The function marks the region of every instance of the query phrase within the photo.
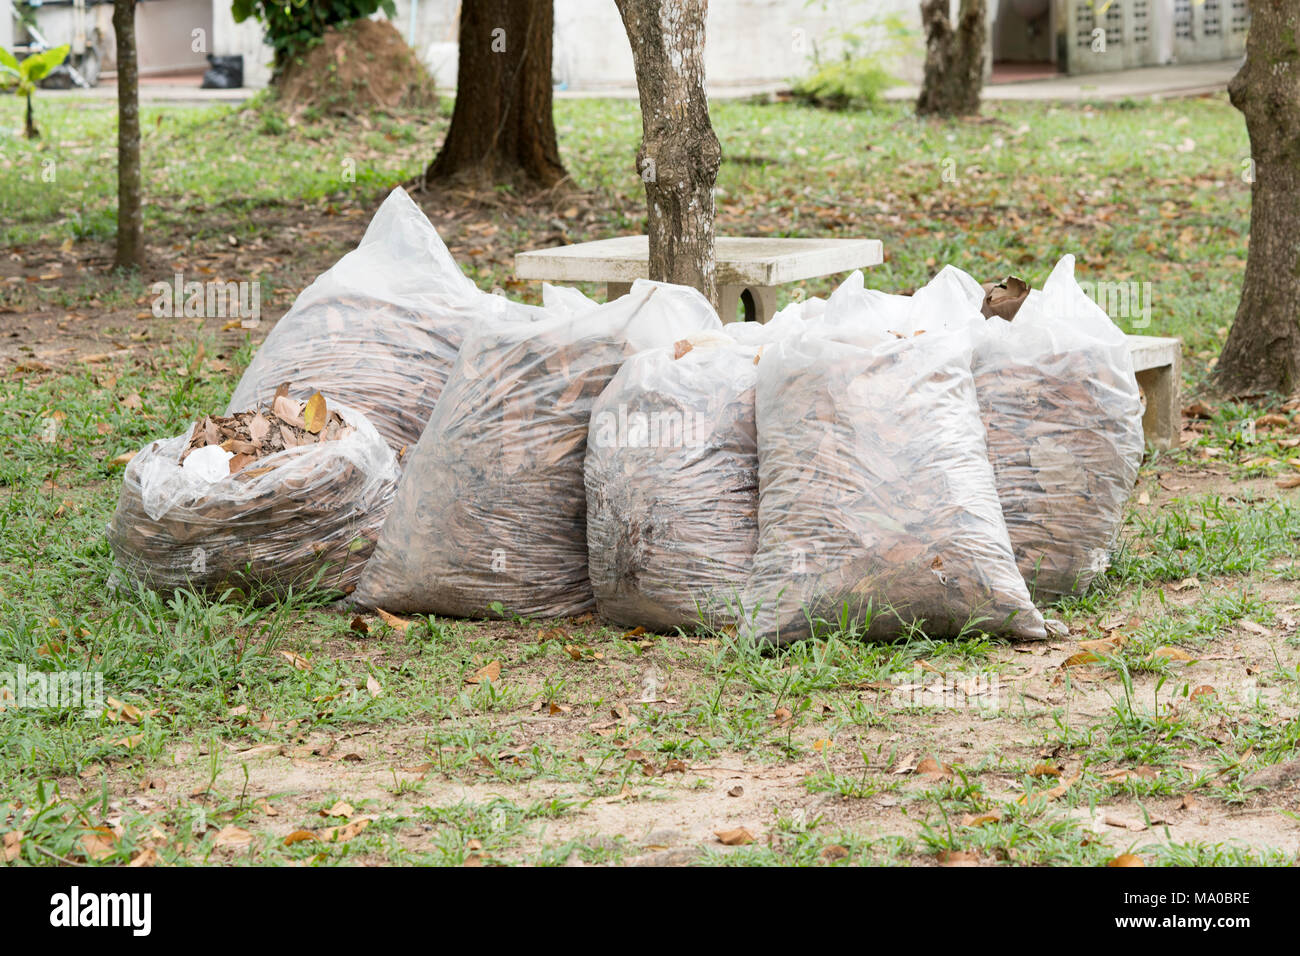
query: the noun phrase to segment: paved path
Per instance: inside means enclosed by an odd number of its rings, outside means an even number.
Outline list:
[[[987,100],[1054,101],[1085,101],[1179,97],[1221,91],[1240,65],[1238,59],[1179,66],[1152,67],[1103,73],[986,84],[982,97]],[[198,88],[197,79],[171,83],[155,79],[141,83],[141,102],[198,104],[216,102],[237,103],[249,100],[257,91],[248,89],[228,90],[205,90]],[[785,83],[764,86],[714,87],[709,91],[712,99],[733,99],[773,95],[786,89]],[[591,98],[636,99],[636,88],[618,88],[594,90],[556,90],[556,98]],[[89,90],[42,90],[41,97],[71,97],[116,100],[116,87],[111,82]],[[891,100],[914,100],[920,91],[913,84],[888,89],[884,98]]]
[[[1142,68],[1110,72],[1010,82],[986,85],[982,95],[985,100],[1055,101],[1085,101],[1179,97],[1222,91],[1239,67],[1239,59],[1195,64]],[[916,98],[920,89],[915,86],[900,86],[886,92],[885,99],[904,100]]]

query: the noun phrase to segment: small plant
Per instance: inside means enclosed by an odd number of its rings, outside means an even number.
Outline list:
[[[11,51],[0,46],[0,86],[6,87],[16,82],[18,95],[26,97],[25,137],[29,139],[39,139],[39,133],[34,122],[32,102],[32,94],[39,82],[62,63],[68,54],[69,47],[67,44],[27,56],[20,62]]]
[[[835,37],[842,46],[842,56],[824,63],[815,48],[813,59],[816,70],[812,75],[795,83],[792,89],[796,97],[812,105],[853,110],[874,108],[879,105],[883,92],[897,82],[888,68],[912,47],[913,34],[899,16],[868,19],[854,28],[837,32]]]

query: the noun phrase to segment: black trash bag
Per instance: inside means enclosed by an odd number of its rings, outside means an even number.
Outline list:
[[[235,89],[243,87],[243,55],[214,55],[210,54],[206,57],[211,67],[204,73],[201,85],[202,89]]]

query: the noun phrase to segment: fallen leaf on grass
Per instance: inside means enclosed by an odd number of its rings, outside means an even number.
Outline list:
[[[1213,686],[1208,684],[1204,684],[1198,686],[1191,691],[1189,695],[1189,699],[1195,699],[1201,696],[1216,696],[1217,692]]]
[[[1041,762],[1028,771],[1028,775],[1034,777],[1059,777],[1061,773],[1060,767],[1047,762]]]
[[[109,827],[97,827],[84,831],[79,842],[83,853],[87,859],[101,861],[113,855],[117,848],[117,836]]]
[[[499,661],[492,661],[478,670],[465,680],[466,684],[479,684],[485,681],[490,681],[495,684],[499,681],[501,670],[501,665]]]
[[[1037,797],[1041,797],[1047,801],[1051,802],[1065,795],[1073,785],[1079,778],[1079,773],[1075,775],[1057,786],[1048,790],[1034,793],[1032,796]],[[1018,804],[1023,805],[1027,804],[1031,795],[1030,793],[1024,793],[1017,801]]]
[[[1162,646],[1147,656],[1146,660],[1149,662],[1159,659],[1184,662],[1194,660],[1193,656],[1180,649],[1170,646]]]
[[[286,836],[283,842],[284,846],[290,846],[300,842],[315,840],[317,836],[312,831],[301,829],[293,832]]]
[[[405,633],[410,625],[410,621],[392,614],[382,609],[376,608],[376,613],[390,628],[399,633]]]
[[[374,676],[368,676],[366,684],[367,689],[373,699],[377,699],[382,695],[383,691],[382,687]]]
[[[1291,489],[1300,487],[1300,476],[1288,476],[1277,479],[1276,486],[1282,489]]]
[[[351,818],[355,811],[351,805],[341,800],[327,810],[320,811],[321,817],[336,817]]]
[[[737,785],[727,790],[727,796],[737,798],[743,796],[744,792],[744,789],[742,785]]]
[[[999,822],[1004,818],[1000,810],[994,810],[982,814],[976,815],[966,814],[962,817],[960,822],[963,827],[976,827],[991,823]]]
[[[838,860],[848,858],[849,852],[847,848],[841,845],[832,845],[823,848],[819,854],[819,858],[824,862],[833,862]]]
[[[155,849],[150,847],[139,850],[131,859],[129,865],[130,868],[138,868],[151,867],[159,863],[159,855]]]
[[[1134,854],[1125,853],[1107,862],[1107,867],[1144,867],[1145,864],[1142,858]]]
[[[1158,779],[1159,771],[1147,765],[1141,765],[1135,768],[1122,768],[1107,772],[1102,775],[1104,779],[1110,782],[1122,782],[1134,778],[1150,780]]]
[[[920,761],[915,768],[916,773],[932,779],[950,779],[953,775],[952,768],[931,757],[927,757]]]
[[[945,851],[940,852],[936,857],[942,866],[979,866],[979,854],[971,851]]]
[[[214,840],[214,847],[229,847],[238,848],[248,846],[253,841],[253,835],[248,831],[236,826],[231,825],[223,828],[218,832]]]
[[[753,834],[747,829],[743,827],[738,828],[715,831],[715,835],[723,845],[732,846],[738,846],[752,844],[755,840]]]
[[[291,651],[283,650],[279,653],[297,669],[304,671],[312,671],[312,666],[308,660],[301,655]]]
[[[1200,583],[1198,578],[1193,576],[1179,581],[1170,585],[1170,589],[1177,592],[1194,588],[1200,588]]]
[[[3,837],[3,858],[6,863],[12,862],[20,856],[22,840],[24,835],[23,831],[14,830],[5,833]]]
[[[1112,815],[1104,815],[1103,822],[1108,826],[1133,832],[1142,832],[1148,829],[1147,824],[1143,821],[1124,818]]]
[[[1115,633],[1105,638],[1077,642],[1079,647],[1083,651],[1104,655],[1113,654],[1125,645],[1127,639],[1125,635],[1119,633]]]

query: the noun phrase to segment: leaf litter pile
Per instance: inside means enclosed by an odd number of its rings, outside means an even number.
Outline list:
[[[236,474],[253,462],[287,449],[345,439],[357,430],[346,424],[337,409],[329,409],[324,397],[317,391],[305,403],[289,397],[290,384],[285,383],[278,388],[267,410],[256,409],[225,416],[207,416],[195,423],[188,445],[179,460],[182,464],[191,453],[199,448],[216,445],[233,454],[229,462],[229,473]]]
[[[395,457],[380,434],[359,412],[330,408],[320,392],[303,402],[289,397],[290,385],[284,384],[265,408],[200,419],[187,434],[151,444],[131,460],[107,537],[119,563],[144,584],[165,591],[187,586],[219,593],[230,588],[254,596],[311,586],[350,594],[376,542],[396,487],[398,471]],[[209,483],[186,478],[183,462],[198,450],[215,446],[230,454],[227,477]]]

